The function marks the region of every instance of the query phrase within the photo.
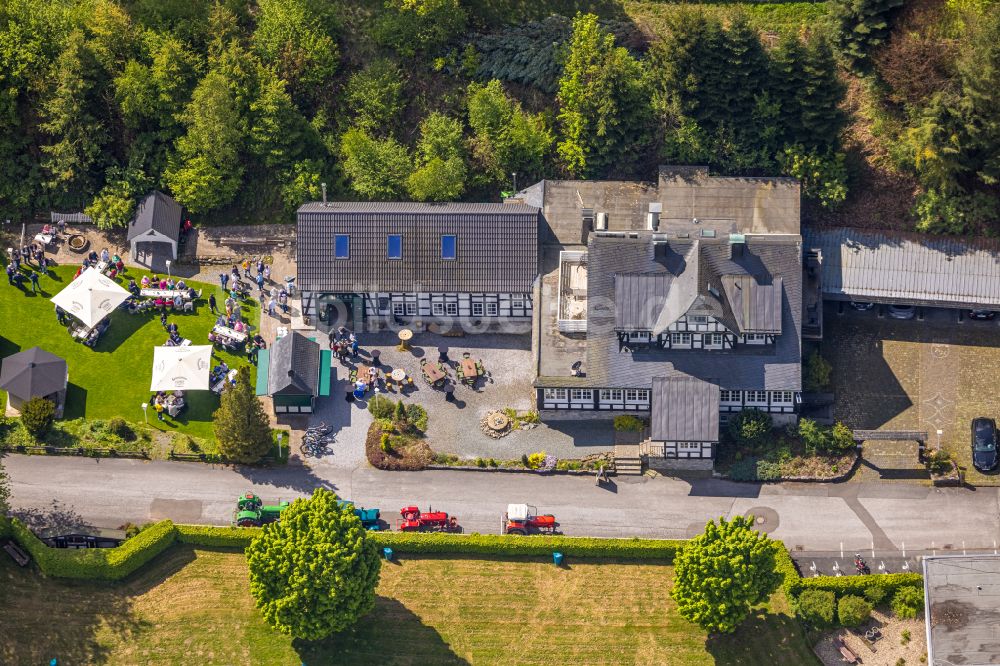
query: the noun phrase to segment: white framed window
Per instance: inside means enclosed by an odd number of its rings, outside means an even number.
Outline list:
[[[458,303],[446,303],[446,311],[448,315],[453,316],[458,316]]]
[[[628,340],[635,342],[645,342],[649,341],[650,337],[650,333],[645,331],[630,331],[628,334]]]
[[[602,389],[600,392],[600,400],[603,402],[621,402],[623,398],[623,391],[620,389]]]
[[[403,303],[399,302],[394,302],[392,305],[392,310],[394,315],[402,316],[405,312],[405,308]]]
[[[741,392],[737,390],[720,390],[720,402],[730,404],[739,404],[741,401]]]
[[[688,318],[691,323],[704,324],[708,322],[708,317],[703,315],[695,315]]]
[[[406,302],[405,307],[406,315],[412,316],[417,314],[417,304],[414,302]]]
[[[745,338],[746,342],[751,343],[762,343],[766,341],[766,334],[746,334]]]
[[[444,316],[445,312],[444,304],[436,302],[431,304],[432,310],[432,314],[436,316]]]
[[[711,333],[711,345],[716,346],[723,346],[723,334],[719,333]]]
[[[691,333],[673,333],[671,336],[671,343],[675,345],[691,345]]]
[[[746,392],[746,401],[749,403],[762,404],[766,404],[767,400],[767,392],[763,390],[750,390]]]
[[[563,388],[546,388],[543,392],[543,396],[544,400],[553,401],[567,401],[567,389]]]
[[[624,394],[626,402],[635,403],[648,402],[649,398],[649,391],[644,389],[626,389]]]
[[[572,401],[576,402],[593,401],[593,391],[589,389],[571,389],[570,396]]]
[[[512,295],[512,308],[517,309],[523,309],[525,305],[525,300],[523,295]]]
[[[773,391],[772,394],[772,403],[791,404],[793,400],[793,391]]]
[[[700,442],[678,442],[678,451],[700,451],[702,446]]]
[[[487,316],[498,316],[498,304],[494,302],[486,303],[486,312]]]
[[[484,307],[483,303],[471,303],[471,311],[473,316],[482,316],[484,311]]]

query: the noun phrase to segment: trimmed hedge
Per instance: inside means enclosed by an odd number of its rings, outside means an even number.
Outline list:
[[[834,592],[838,598],[849,594],[863,596],[866,589],[870,587],[882,587],[890,594],[894,593],[898,588],[905,586],[922,586],[922,575],[915,573],[894,573],[892,574],[858,575],[837,577],[831,576],[823,576],[799,579],[786,588],[792,594],[797,595],[807,589],[815,589],[828,590]]]
[[[261,528],[247,527],[223,527],[179,524],[175,526],[178,542],[213,547],[219,547],[241,549],[245,549],[256,536],[261,532]]]
[[[426,554],[469,554],[523,556],[547,556],[556,550],[566,555],[578,557],[664,560],[672,563],[675,553],[687,543],[683,541],[640,539],[617,539],[553,536],[514,536],[471,534],[465,535],[439,533],[383,532],[374,531],[367,533],[378,547],[390,547],[397,553]],[[259,528],[244,528],[177,525],[178,540],[184,543],[218,547],[245,548],[259,532]]]
[[[27,550],[45,575],[64,578],[103,580],[121,580],[137,570],[172,545],[177,537],[172,521],[165,520],[150,526],[118,547],[111,549],[61,549],[49,547],[31,532],[21,521],[15,519],[10,522],[14,538]]]

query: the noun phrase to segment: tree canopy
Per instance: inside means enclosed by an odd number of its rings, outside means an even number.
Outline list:
[[[780,546],[765,535],[754,531],[752,518],[738,516],[729,521],[720,518],[718,524],[713,520],[708,523],[704,533],[688,542],[675,559],[675,578],[671,594],[681,615],[710,632],[731,633],[750,613],[752,607],[767,600],[780,584],[781,578],[776,569],[775,548]]]
[[[379,579],[380,563],[377,547],[367,536],[367,532],[349,504],[338,504],[336,494],[318,487],[310,499],[298,499],[283,511],[278,522],[265,525],[261,533],[246,550],[251,592],[265,620],[278,631],[306,640],[318,640],[348,628],[374,608],[376,587]]]
[[[260,400],[256,397],[248,366],[242,366],[237,370],[236,385],[227,387],[223,392],[219,407],[213,415],[214,429],[220,452],[229,459],[241,463],[256,463],[273,447],[273,442],[268,417]]]

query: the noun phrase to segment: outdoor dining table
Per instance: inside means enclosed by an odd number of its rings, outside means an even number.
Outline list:
[[[241,343],[246,341],[248,335],[244,332],[240,332],[228,327],[220,325],[216,325],[212,328],[214,333]]]
[[[464,376],[468,378],[473,378],[479,375],[476,363],[472,358],[464,358],[461,362],[462,371]]]
[[[189,294],[187,289],[175,290],[151,288],[140,289],[140,295],[149,298],[161,298],[173,300],[176,295],[180,295],[182,299],[186,301],[189,300]]]
[[[358,364],[356,371],[356,379],[370,385],[378,378],[378,371],[376,368],[370,367],[364,364]],[[372,371],[374,371],[374,376],[372,375]]]
[[[71,327],[70,331],[73,338],[82,340],[87,338],[87,337],[92,331],[94,327],[87,327],[81,323]]]
[[[422,366],[422,367],[426,377],[431,384],[435,384],[447,378],[447,374],[436,365],[431,363],[428,363]]]
[[[172,395],[168,395],[165,401],[165,408],[169,416],[174,417],[178,416],[186,404],[183,399]]]
[[[52,242],[53,238],[52,234],[39,233],[35,235],[34,240],[46,246]]]
[[[405,351],[409,349],[409,342],[413,337],[414,334],[412,330],[408,329],[403,329],[398,332],[398,337],[400,341],[399,347],[400,351]]]
[[[211,391],[217,394],[221,394],[226,384],[232,382],[237,375],[237,369],[231,369],[226,376],[219,380],[211,387]]]
[[[395,368],[392,372],[390,376],[394,381],[399,382],[403,382],[406,378],[406,373],[404,369],[400,368]]]

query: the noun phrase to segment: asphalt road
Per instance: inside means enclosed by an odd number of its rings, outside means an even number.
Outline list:
[[[127,521],[137,523],[166,518],[188,523],[229,524],[237,495],[251,489],[269,502],[309,495],[315,487],[326,487],[362,506],[379,508],[392,527],[399,508],[407,505],[430,506],[457,516],[466,532],[499,533],[501,516],[508,502],[526,502],[556,516],[563,534],[580,536],[686,538],[699,533],[708,519],[751,513],[761,518],[760,527],[795,551],[875,551],[889,555],[900,550],[995,549],[1000,529],[1000,496],[997,489],[932,488],[913,485],[859,484],[740,484],[716,480],[688,481],[670,478],[623,477],[606,487],[597,488],[592,477],[579,477],[455,471],[384,472],[370,468],[347,469],[323,465],[277,469],[236,468],[193,463],[8,455],[3,462],[12,479],[14,511],[37,523],[116,527]]]

